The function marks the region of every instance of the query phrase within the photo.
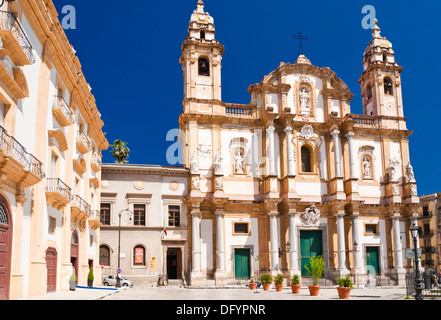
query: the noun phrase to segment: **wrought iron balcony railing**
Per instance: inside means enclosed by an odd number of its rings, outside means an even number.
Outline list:
[[[53,193],[57,193],[64,197],[66,199],[70,200],[71,198],[71,188],[66,185],[61,179],[55,178],[48,178],[46,181],[46,192]]]
[[[0,10],[0,30],[6,30],[11,32],[16,40],[23,50],[29,61],[32,64],[36,62],[36,59],[33,53],[33,47],[30,41],[17,18],[13,12],[9,12]]]
[[[55,95],[54,103],[53,108],[56,113],[56,111],[60,112],[64,116],[65,120],[61,121],[60,125],[64,126],[66,125],[70,125],[74,123],[74,114],[63,97]]]
[[[91,206],[83,199],[78,195],[73,195],[71,199],[71,207],[75,207],[86,214],[86,215],[90,216],[91,212]]]
[[[82,131],[78,131],[77,134],[77,146],[79,150],[83,155],[91,150],[91,143],[86,134]]]
[[[14,138],[8,134],[4,128],[0,126],[0,148],[1,152],[7,156],[15,160],[23,166],[25,170],[32,173],[42,180],[46,176],[43,169],[43,164],[31,154],[27,152],[25,148]]]

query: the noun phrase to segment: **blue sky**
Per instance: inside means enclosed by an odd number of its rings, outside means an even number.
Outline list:
[[[362,29],[362,8],[366,5],[375,6],[382,34],[393,44],[397,62],[405,68],[402,74],[403,103],[408,129],[415,132],[410,139],[411,162],[414,168],[420,195],[441,192],[441,149],[440,136],[441,104],[438,97],[438,78],[441,73],[440,49],[441,27],[439,17],[441,1],[414,2],[409,0],[391,1],[318,0],[314,1],[268,0],[204,0],[206,9],[214,18],[217,32],[216,37],[225,47],[222,65],[223,102],[248,104],[251,100],[247,91],[248,85],[260,82],[263,77],[276,69],[280,62],[294,63],[298,56],[298,42],[291,37],[300,31],[311,38],[303,44],[305,54],[315,66],[331,68],[346,83],[355,96],[351,103],[352,113],[362,114],[359,79],[362,72],[362,55],[371,37],[371,30]],[[127,141],[131,150],[129,161],[133,164],[156,164],[167,165],[166,152],[171,143],[166,141],[167,131],[178,127],[178,119],[182,109],[183,92],[182,69],[179,63],[182,42],[186,39],[189,20],[198,0],[139,1],[54,0],[62,21],[63,15],[61,9],[66,5],[73,5],[76,10],[76,30],[65,30],[68,38],[77,51],[86,79],[90,83],[105,125],[104,130],[110,143],[117,139]],[[109,150],[104,152],[104,162],[114,162]]]

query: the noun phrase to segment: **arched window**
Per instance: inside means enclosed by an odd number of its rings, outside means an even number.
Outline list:
[[[312,157],[311,150],[310,148],[306,146],[302,146],[301,151],[302,168],[302,172],[312,172]]]
[[[205,39],[205,32],[206,31],[202,30],[200,32],[200,39]]]
[[[384,93],[388,95],[392,95],[393,93],[393,83],[391,78],[387,77],[384,80]]]
[[[100,248],[100,255],[99,259],[100,263],[101,264],[105,266],[110,266],[110,248],[106,245],[101,245]]]
[[[198,65],[198,74],[201,76],[210,76],[210,64],[208,59],[206,58],[199,58]]]
[[[8,222],[8,217],[6,211],[2,205],[0,203],[0,224],[6,225],[10,224]]]
[[[145,248],[141,245],[139,245],[134,248],[134,255],[133,253],[134,261],[134,265],[139,266],[145,265]]]

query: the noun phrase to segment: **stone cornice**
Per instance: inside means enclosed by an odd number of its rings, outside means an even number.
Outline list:
[[[125,164],[127,165],[111,164],[102,164],[102,175],[113,173],[124,174],[133,174],[156,175],[170,176],[183,177],[189,177],[189,169],[182,167],[163,166],[147,165],[133,165]]]

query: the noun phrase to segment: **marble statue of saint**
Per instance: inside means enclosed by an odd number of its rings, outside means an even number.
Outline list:
[[[222,173],[222,163],[223,159],[220,154],[219,152],[218,152],[214,159],[214,165],[215,173],[220,174]]]
[[[235,162],[235,173],[244,173],[244,166],[243,168],[244,159],[241,151],[239,150],[236,151]]]
[[[406,167],[406,171],[408,178],[410,182],[415,182],[415,178],[413,168],[410,163],[410,161]]]
[[[368,157],[364,157],[363,162],[363,176],[369,178],[371,177],[371,163],[369,158]]]
[[[309,105],[310,95],[307,91],[306,88],[302,88],[299,94],[300,98],[300,108],[302,112],[309,112]]]

